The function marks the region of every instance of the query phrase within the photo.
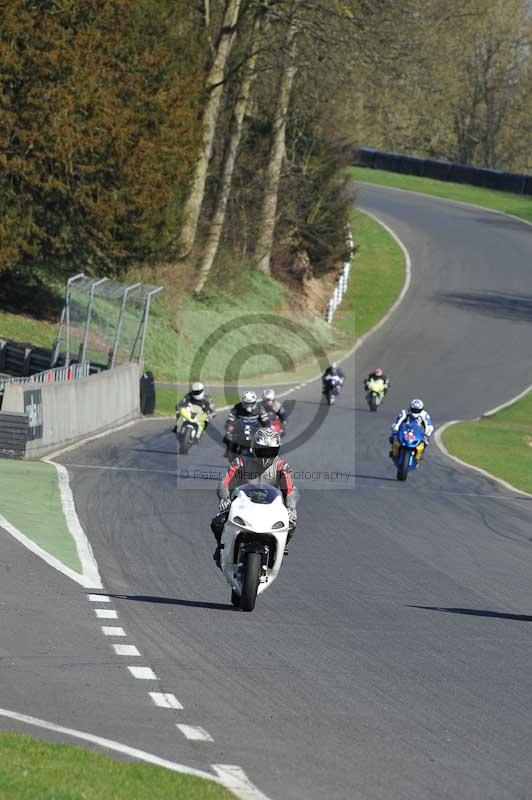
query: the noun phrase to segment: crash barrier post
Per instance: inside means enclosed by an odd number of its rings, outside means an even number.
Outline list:
[[[355,248],[351,229],[348,226],[347,230],[346,241],[347,255],[344,261],[342,269],[338,277],[337,283],[327,306],[325,314],[325,320],[327,324],[331,324],[336,310],[340,304],[344,295],[347,290],[350,276],[352,257]]]
[[[145,371],[140,378],[140,413],[145,416],[154,414],[156,402],[156,393],[153,373],[150,371]]]
[[[526,174],[516,173],[440,160],[376,150],[368,147],[361,147],[353,150],[352,159],[353,165],[431,178],[439,180],[473,185],[491,189],[526,195],[532,195],[532,176]]]
[[[137,362],[120,366],[78,379],[68,379],[68,369],[72,373],[75,367],[67,368],[67,380],[48,382],[9,382],[5,388],[2,410],[27,415],[29,419],[26,450],[26,457],[35,458],[75,442],[87,436],[107,430],[139,417],[140,407],[139,388],[140,370]]]

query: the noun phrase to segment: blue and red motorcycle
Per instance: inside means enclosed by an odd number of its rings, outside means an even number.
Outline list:
[[[409,472],[417,469],[422,458],[425,447],[425,432],[423,427],[414,422],[405,421],[400,427],[396,434],[392,443],[392,449],[391,456],[397,469],[397,480],[406,482]]]

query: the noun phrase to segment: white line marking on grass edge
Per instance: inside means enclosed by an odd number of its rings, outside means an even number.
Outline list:
[[[112,644],[113,648],[116,654],[126,656],[140,656],[141,654],[137,647],[133,645],[125,644]]]
[[[116,610],[108,609],[95,609],[95,613],[98,618],[103,619],[117,619],[118,615]]]
[[[128,666],[127,668],[134,677],[141,680],[159,680],[155,674],[152,669],[148,667],[144,667]]]
[[[102,631],[104,635],[109,636],[115,636],[126,637],[126,632],[122,627],[106,626],[102,626]]]
[[[204,729],[200,727],[184,724],[176,724],[176,726],[187,739],[193,741],[207,741],[212,742],[214,741],[211,735]]]
[[[518,489],[502,479],[481,468],[466,462],[450,453],[444,444],[442,439],[442,435],[447,428],[464,421],[458,420],[453,420],[446,423],[435,432],[434,437],[437,445],[442,453],[448,458],[458,464],[468,469],[476,472],[516,494],[524,497],[531,498],[532,494],[523,491]],[[475,418],[472,422],[480,420],[482,418]],[[488,412],[485,416],[496,412]]]
[[[162,708],[183,709],[183,705],[178,701],[174,694],[167,693],[153,692],[149,692],[149,695],[155,705]]]
[[[85,588],[102,588],[101,583],[95,584],[94,580],[89,578],[85,575],[81,575],[42,548],[36,543],[12,525],[7,519],[0,514],[0,527],[16,539],[28,549],[48,564]]]
[[[87,582],[87,586],[95,588],[103,588],[98,566],[88,539],[82,527],[76,511],[72,492],[69,481],[68,471],[63,465],[50,461],[50,457],[42,460],[53,465],[57,472],[58,476],[59,488],[61,503],[67,526],[75,542],[78,555],[82,568],[82,575]]]
[[[6,709],[0,708],[0,716],[6,717],[18,722],[52,731],[91,743],[103,748],[124,754],[136,759],[177,772],[209,780],[224,786],[231,791],[241,800],[268,800],[268,798],[257,790],[250,784],[244,773],[232,773],[237,767],[222,765],[213,765],[216,775],[161,758],[155,755],[106,738],[63,726]]]
[[[258,790],[251,782],[244,771],[236,765],[211,764],[212,767],[218,775],[225,786],[237,796],[241,800],[268,800],[267,796]]]

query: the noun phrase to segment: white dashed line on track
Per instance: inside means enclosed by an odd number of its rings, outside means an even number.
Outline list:
[[[92,594],[88,594],[87,597],[90,602],[97,602],[106,603],[111,602],[111,598],[110,597],[106,595]]]
[[[200,727],[183,724],[177,724],[176,726],[183,734],[188,740],[195,741],[207,741],[212,742],[214,741],[211,735],[204,729]]]
[[[174,694],[166,693],[153,692],[149,692],[149,695],[155,705],[162,708],[178,709],[183,709],[183,705],[178,701]]]
[[[155,674],[152,669],[148,667],[144,667],[128,666],[127,668],[133,676],[138,679],[145,680],[159,680]]]
[[[102,626],[102,631],[104,635],[109,636],[118,636],[122,637],[126,636],[126,632],[122,627],[114,626]]]
[[[121,644],[113,644],[113,649],[117,655],[128,656],[141,656],[140,652],[135,645]]]
[[[103,619],[117,619],[118,617],[117,611],[112,609],[95,609],[96,617]]]

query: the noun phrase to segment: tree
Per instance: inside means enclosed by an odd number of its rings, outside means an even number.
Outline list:
[[[232,114],[232,118],[227,142],[226,142],[216,203],[210,222],[209,229],[199,264],[198,274],[195,289],[196,294],[201,292],[212,268],[213,263],[217,253],[224,224],[227,205],[230,193],[237,154],[242,135],[244,119],[248,107],[252,88],[256,75],[256,65],[260,40],[263,34],[266,17],[267,6],[259,6],[256,12],[248,44],[245,62],[242,68],[241,78]]]
[[[297,70],[296,58],[297,48],[297,35],[299,23],[297,12],[299,3],[295,0],[292,4],[290,10],[290,15],[286,24],[286,32],[284,50],[285,56],[278,87],[278,98],[273,122],[272,141],[269,159],[266,173],[264,193],[260,218],[260,223],[254,257],[254,265],[257,270],[267,275],[271,272],[270,261],[275,227],[279,185],[283,160],[285,153],[285,144],[287,117],[293,83]]]
[[[153,258],[169,241],[168,222],[172,215],[171,200],[184,192],[197,142],[195,108],[198,91],[198,53],[191,47],[185,58],[182,45],[190,38],[187,0],[111,0],[103,5],[99,0],[58,0],[52,4],[12,0],[0,13],[0,206],[1,232],[0,267],[6,269],[16,265],[29,269],[36,263],[49,262],[53,270],[72,269],[72,261],[85,267],[95,260],[104,272],[117,271],[135,259]]]
[[[180,235],[179,257],[184,258],[189,255],[194,244],[201,208],[203,202],[209,162],[211,158],[224,85],[226,67],[236,33],[241,0],[225,0],[224,11],[212,57],[205,80],[205,101],[202,117],[202,142],[195,164],[187,199],[184,206]],[[206,19],[210,19],[209,3],[206,2]]]

